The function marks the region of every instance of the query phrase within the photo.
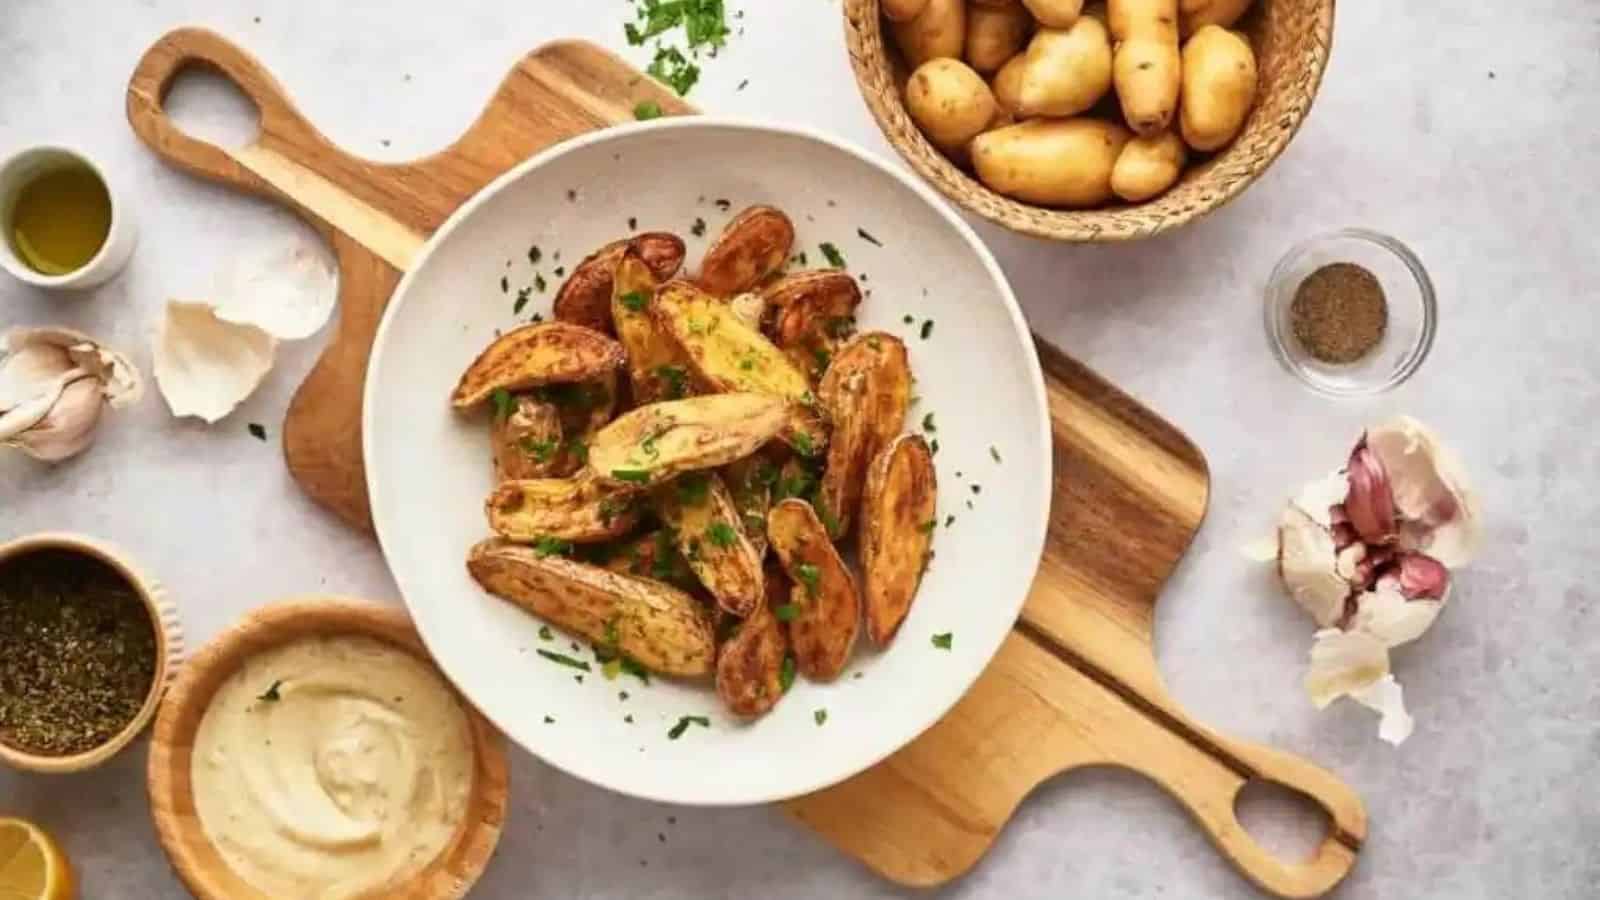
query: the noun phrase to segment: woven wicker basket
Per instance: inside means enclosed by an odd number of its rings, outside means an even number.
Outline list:
[[[1055,210],[1014,201],[988,189],[932,146],[908,116],[902,97],[908,70],[891,40],[886,42],[877,0],[844,0],[847,45],[862,95],[886,137],[913,168],[958,205],[1009,229],[1039,237],[1072,242],[1107,242],[1139,239],[1169,231],[1213,211],[1236,196],[1265,171],[1292,139],[1310,108],[1330,52],[1335,0],[1260,0],[1236,27],[1248,34],[1257,55],[1259,82],[1257,101],[1240,135],[1227,148],[1186,169],[1178,185],[1151,201],[1086,210]]]

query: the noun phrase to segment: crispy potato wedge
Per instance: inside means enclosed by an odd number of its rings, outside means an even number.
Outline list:
[[[651,310],[661,328],[680,347],[701,386],[709,392],[749,391],[781,397],[794,404],[784,440],[808,455],[822,451],[828,436],[820,417],[810,407],[815,400],[809,379],[770,340],[735,316],[728,305],[685,281],[671,281],[659,288]]]
[[[642,504],[636,490],[602,484],[586,470],[571,478],[543,478],[505,481],[491,493],[484,506],[491,530],[509,540],[528,544],[546,538],[585,543],[609,540],[628,533],[638,524]]]
[[[793,246],[795,235],[794,223],[781,211],[773,207],[757,205],[746,209],[730,220],[704,255],[697,281],[701,288],[716,297],[730,298],[755,288],[784,265]]]
[[[819,388],[822,405],[835,426],[817,499],[838,524],[835,539],[849,532],[852,516],[858,506],[867,469],[873,457],[902,431],[909,402],[912,380],[904,344],[900,339],[882,332],[871,332],[854,338],[834,358]]]
[[[486,400],[498,389],[517,392],[544,385],[594,380],[614,371],[625,363],[623,346],[596,330],[563,322],[544,322],[520,327],[504,334],[485,349],[463,374],[452,394],[452,404],[459,409],[469,408]]]
[[[783,429],[788,420],[790,404],[778,397],[749,392],[712,395],[646,405],[625,414],[601,429],[588,447],[588,466],[602,482],[639,488],[659,483],[687,471],[718,467],[751,454]]]
[[[788,652],[786,629],[773,613],[773,607],[787,602],[789,587],[787,579],[776,567],[769,567],[765,574],[764,600],[740,626],[735,634],[721,645],[718,652],[715,682],[717,693],[731,713],[742,718],[756,718],[772,709],[784,693],[782,678],[783,661]]]
[[[617,651],[651,670],[665,675],[696,676],[708,674],[715,665],[715,642],[710,620],[700,603],[684,592],[663,583],[622,575],[555,555],[541,556],[533,549],[491,538],[472,547],[467,560],[468,573],[487,591],[561,627],[597,643],[613,643]]]
[[[739,513],[723,480],[713,472],[689,472],[655,490],[655,511],[665,526],[671,529],[678,549],[699,581],[714,597],[721,608],[736,616],[747,618],[760,603],[764,584],[761,558],[739,524]]]
[[[491,417],[490,432],[497,481],[552,477],[559,462],[563,439],[563,429],[557,407],[528,396],[517,397],[509,415],[496,414]]]
[[[852,574],[845,565],[813,508],[802,500],[789,498],[774,505],[768,517],[768,539],[793,583],[790,602],[798,608],[798,613],[789,623],[789,633],[799,671],[814,680],[830,680],[838,676],[847,664],[861,621],[861,600]]]
[[[693,392],[685,357],[676,343],[663,332],[649,311],[659,283],[641,257],[631,248],[627,248],[616,266],[611,314],[619,340],[626,350],[628,371],[635,403],[644,404],[687,397]]]
[[[553,304],[553,315],[556,320],[576,324],[609,334],[614,333],[612,312],[613,280],[616,267],[624,251],[631,249],[648,267],[657,281],[669,279],[679,271],[685,256],[684,242],[675,235],[663,232],[650,232],[607,244],[578,264],[557,292]]]
[[[654,529],[614,544],[601,545],[605,550],[603,562],[596,563],[609,570],[621,574],[648,578],[667,583],[691,593],[702,587],[678,549],[672,533],[665,529]]]
[[[772,489],[778,478],[778,468],[758,454],[731,463],[722,470],[722,476],[739,516],[739,525],[760,557],[765,558],[768,545],[765,533],[766,517],[772,502]]]
[[[774,341],[813,382],[821,377],[839,346],[854,331],[854,314],[862,299],[862,293],[854,277],[843,271],[827,270],[791,274],[769,287],[776,310],[773,329]]]
[[[878,646],[885,646],[893,639],[912,605],[928,560],[936,524],[936,474],[930,447],[920,435],[904,435],[893,440],[876,455],[868,470],[861,506],[861,526],[858,540],[865,585],[865,619],[869,638]]]
[[[593,381],[573,384],[556,384],[534,389],[532,395],[541,401],[553,405],[557,410],[562,426],[564,438],[551,473],[554,477],[570,477],[582,470],[587,457],[587,448],[597,432],[611,420],[620,398],[618,373],[613,372]]]

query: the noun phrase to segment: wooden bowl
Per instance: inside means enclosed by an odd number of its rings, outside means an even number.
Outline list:
[[[155,633],[155,668],[149,691],[141,708],[120,732],[102,745],[79,754],[60,756],[35,755],[0,743],[0,762],[19,769],[48,774],[60,774],[82,771],[107,761],[130,743],[151,721],[170,683],[180,667],[183,654],[182,630],[176,610],[157,581],[141,573],[123,553],[110,545],[85,536],[63,533],[40,533],[0,544],[0,562],[37,551],[56,549],[74,552],[103,562],[119,573],[134,589],[146,607]]]
[[[1239,194],[1266,170],[1289,143],[1310,109],[1330,52],[1335,0],[1258,0],[1235,28],[1248,34],[1257,57],[1259,83],[1256,103],[1237,139],[1213,155],[1191,154],[1191,163],[1176,186],[1157,198],[1138,204],[1120,203],[1090,210],[1059,210],[1018,202],[994,192],[935,148],[909,118],[902,97],[909,71],[879,14],[879,0],[844,0],[844,12],[848,50],[861,93],[887,139],[920,175],[960,206],[1009,229],[1034,236],[1069,242],[1107,242],[1139,239],[1167,232],[1213,211]]]
[[[157,718],[147,770],[147,788],[158,838],[180,879],[198,900],[273,900],[235,875],[206,835],[196,809],[191,780],[191,760],[196,733],[216,691],[245,660],[265,650],[303,638],[332,635],[358,635],[380,640],[434,665],[408,617],[398,608],[340,598],[308,597],[277,603],[254,611],[206,645],[187,665]],[[467,717],[475,757],[473,783],[462,822],[448,844],[432,862],[405,882],[385,885],[366,896],[388,900],[448,900],[463,897],[482,874],[498,842],[506,811],[508,780],[501,736],[452,688]]]

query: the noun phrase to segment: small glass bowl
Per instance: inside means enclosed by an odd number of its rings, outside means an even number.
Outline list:
[[[1419,368],[1431,348],[1437,324],[1437,305],[1433,285],[1417,256],[1393,237],[1362,229],[1346,229],[1313,237],[1291,248],[1274,268],[1266,288],[1265,323],[1268,339],[1278,360],[1312,390],[1331,396],[1349,397],[1374,395],[1396,388]],[[1292,331],[1291,308],[1297,288],[1306,277],[1326,264],[1350,262],[1369,270],[1380,282],[1387,305],[1387,327],[1379,345],[1361,359],[1349,364],[1329,364],[1316,359],[1301,345]]]

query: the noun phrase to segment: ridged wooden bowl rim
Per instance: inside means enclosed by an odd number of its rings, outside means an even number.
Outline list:
[[[1178,228],[1217,209],[1244,191],[1278,158],[1299,129],[1315,98],[1331,49],[1335,0],[1258,0],[1237,27],[1249,34],[1257,55],[1260,78],[1257,101],[1239,136],[1225,149],[1186,170],[1178,185],[1154,200],[1090,210],[1059,210],[1017,202],[990,190],[932,146],[907,115],[901,91],[903,64],[885,35],[878,0],[844,0],[843,11],[848,51],[862,97],[890,144],[923,177],[954,203],[1008,229],[1037,237],[1069,242],[1114,242],[1146,238]]]
[[[426,662],[446,685],[451,684],[435,666],[409,618],[400,608],[344,598],[313,596],[279,602],[255,610],[207,644],[189,662],[157,716],[147,771],[147,788],[158,839],[180,879],[198,900],[273,900],[234,874],[205,834],[195,806],[191,777],[192,750],[197,729],[218,688],[246,659],[268,649],[304,638],[334,635],[356,635],[379,639]],[[475,760],[473,782],[465,816],[450,842],[428,866],[404,882],[381,886],[363,896],[388,900],[459,900],[482,874],[498,842],[506,812],[508,785],[503,743],[498,731],[450,686],[468,719]]]

